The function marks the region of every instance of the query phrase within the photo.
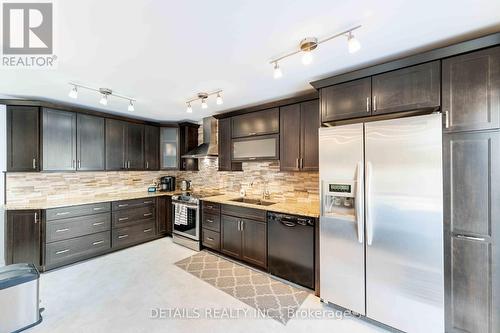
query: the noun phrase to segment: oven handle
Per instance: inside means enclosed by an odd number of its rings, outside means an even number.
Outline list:
[[[194,205],[192,204],[187,204],[183,202],[173,201],[172,204],[173,205],[175,206],[176,204],[179,205],[184,206],[189,208],[198,210],[199,208],[199,206],[195,204]]]

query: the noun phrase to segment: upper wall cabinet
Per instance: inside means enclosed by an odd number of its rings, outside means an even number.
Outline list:
[[[77,118],[76,113],[47,108],[43,108],[42,115],[42,136],[43,140],[42,147],[42,169],[46,171],[67,171],[76,170],[77,166],[76,141],[76,136]]]
[[[440,103],[440,61],[432,62],[405,68],[378,75],[372,77],[372,104],[373,114],[382,114],[428,108],[439,107]]]
[[[179,150],[181,158],[180,161],[180,170],[187,171],[198,171],[198,159],[194,158],[182,158],[182,156],[198,146],[198,133],[199,125],[192,123],[186,122],[179,124]]]
[[[105,132],[104,119],[105,118],[82,114],[77,114],[77,169],[84,171],[93,171],[104,170],[105,164]]]
[[[321,89],[321,99],[322,121],[327,122],[368,116],[371,115],[371,77],[361,79],[348,82]]]
[[[159,170],[159,151],[160,129],[155,126],[150,126],[148,125],[144,127],[144,152],[145,156],[144,161],[144,170]]]
[[[279,108],[274,108],[272,109],[250,113],[232,117],[232,137],[237,138],[257,135],[276,134],[279,132]]]
[[[16,171],[26,172],[39,170],[39,108],[30,106],[7,106],[7,171],[11,172]]]
[[[179,129],[176,125],[172,127],[162,127],[160,133],[160,155],[161,159],[160,164],[160,168],[163,170],[167,170],[171,169],[174,170],[179,168],[179,156],[178,152],[179,146]]]
[[[139,124],[132,123],[111,119],[106,119],[106,170],[142,170],[144,167],[144,126]]]
[[[132,170],[140,170],[144,169],[144,126],[140,124],[131,123],[127,123],[126,128],[126,136],[127,140],[126,153],[127,169]]]
[[[442,109],[446,117],[445,131],[450,132],[487,129],[500,128],[500,46],[454,57],[443,60],[443,105]]]
[[[219,155],[218,160],[219,171],[242,171],[242,162],[233,162],[231,159],[232,136],[231,125],[231,118],[224,118],[218,120],[218,151]]]

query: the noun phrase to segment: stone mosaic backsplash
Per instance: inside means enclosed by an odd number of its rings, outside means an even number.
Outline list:
[[[238,194],[242,186],[249,197],[261,197],[263,190],[267,187],[274,201],[310,202],[319,200],[319,176],[317,172],[280,172],[279,167],[279,162],[261,162],[243,163],[243,172],[217,172],[217,159],[200,159],[198,172],[172,171],[123,171],[101,172],[13,173],[6,173],[6,199],[8,204],[21,203],[32,203],[91,197],[107,194],[146,191],[149,185],[162,176],[175,176],[178,187],[183,179],[192,180],[193,190],[204,190],[217,191],[223,194]]]

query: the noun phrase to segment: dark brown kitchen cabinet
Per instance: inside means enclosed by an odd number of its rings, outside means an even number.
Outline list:
[[[142,170],[144,167],[144,125],[132,123],[111,119],[106,119],[106,170]]]
[[[104,118],[82,114],[77,114],[77,170],[92,171],[104,170],[105,164],[105,135]]]
[[[319,104],[317,100],[310,101],[291,105],[280,108],[280,169],[283,171],[317,171],[319,167],[318,142],[319,116]]]
[[[198,158],[182,158],[182,156],[191,150],[198,146],[198,131],[199,125],[197,124],[191,123],[185,122],[187,123],[179,123],[179,149],[181,158],[180,161],[180,170],[187,171],[198,171]]]
[[[171,126],[169,127],[162,127],[160,131],[160,168],[163,170],[178,170],[180,165],[179,146],[179,126]]]
[[[157,235],[170,235],[172,232],[172,204],[170,196],[162,196],[157,198]]]
[[[259,111],[232,117],[232,137],[235,138],[245,137],[259,135],[275,134],[279,132],[279,108],[274,108],[266,110]]]
[[[29,171],[39,171],[39,108],[28,106],[7,106],[7,171],[11,172],[18,171],[26,172]]]
[[[445,315],[447,332],[484,332],[491,333],[500,331],[500,207],[498,203],[500,199],[500,131],[484,131],[482,132],[462,132],[444,135],[443,147],[444,175],[445,288]]]
[[[231,159],[231,147],[232,139],[231,122],[231,118],[224,118],[218,120],[218,154],[219,152],[218,161],[218,171],[242,171],[242,162],[233,162]]]
[[[159,127],[146,125],[144,128],[144,170],[159,170],[159,153],[160,131]]]
[[[372,115],[415,110],[425,108],[438,108],[440,104],[441,81],[440,76],[440,61],[435,61],[380,74],[372,77]]]
[[[232,139],[232,156],[231,154],[232,161],[246,161],[279,160],[279,134],[274,134],[272,135],[263,135]]]
[[[442,109],[445,116],[445,132],[450,132],[500,128],[500,46],[458,56],[443,60],[442,76],[443,86]]]
[[[144,126],[140,124],[128,123],[127,126],[127,142],[126,153],[127,169],[134,170],[142,170],[144,167]]]
[[[242,237],[240,229],[240,223],[241,219],[237,217],[229,216],[225,215],[221,215],[221,252],[230,256],[237,258],[241,258],[242,248]]]
[[[369,77],[320,89],[321,101],[321,117],[323,122],[327,122],[362,117],[371,115],[371,78]]]
[[[32,263],[40,269],[42,267],[41,252],[41,229],[40,211],[36,210],[20,210],[18,211],[7,211],[6,236],[6,264],[25,263]]]
[[[267,266],[267,228],[266,223],[247,219],[241,219],[241,232],[242,236],[241,249],[241,256],[242,260],[261,267],[266,268]]]
[[[42,169],[45,171],[67,171],[76,170],[77,166],[76,137],[77,127],[77,117],[76,113],[47,108],[43,108],[42,113]]]

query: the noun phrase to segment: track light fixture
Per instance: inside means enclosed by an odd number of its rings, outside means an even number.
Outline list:
[[[302,53],[302,63],[305,65],[309,65],[313,60],[313,56],[312,51],[316,49],[319,45],[323,43],[341,36],[347,36],[348,48],[349,53],[354,53],[358,51],[361,47],[360,42],[353,36],[353,31],[361,27],[361,25],[359,25],[346,30],[331,36],[320,40],[314,37],[309,37],[302,40],[299,44],[299,49],[289,53],[277,58],[271,60],[270,63],[274,66],[274,70],[273,75],[275,79],[282,77],[282,72],[279,66],[279,62],[284,59],[294,55],[298,53]]]
[[[74,98],[78,98],[78,88],[82,88],[96,92],[98,92],[101,96],[99,103],[106,106],[108,103],[108,96],[112,96],[130,101],[128,106],[127,110],[131,112],[135,110],[134,104],[137,99],[130,97],[115,93],[111,89],[107,88],[96,88],[76,83],[70,82],[69,83],[72,87],[68,95],[69,97]]]
[[[216,100],[216,104],[218,105],[223,105],[222,90],[219,90],[221,89],[215,91],[207,93],[208,92],[201,92],[197,94],[197,96],[187,101],[186,100],[187,108],[186,112],[188,113],[192,113],[193,111],[191,105],[192,102],[199,100],[201,100],[201,108],[203,109],[207,109],[208,105],[207,100],[209,96],[213,95],[217,95]]]

